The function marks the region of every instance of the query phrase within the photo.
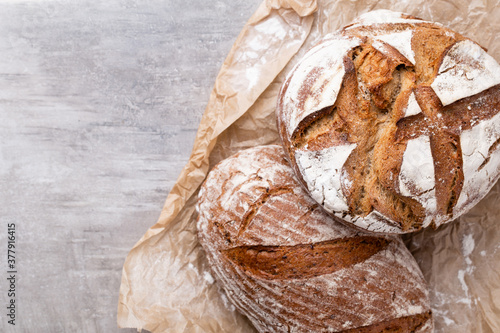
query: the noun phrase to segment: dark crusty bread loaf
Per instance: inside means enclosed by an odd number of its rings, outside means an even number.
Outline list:
[[[426,284],[415,261],[398,237],[364,233],[336,221],[322,210],[306,193],[295,179],[291,168],[286,160],[282,147],[274,145],[245,150],[221,162],[212,169],[200,190],[198,204],[198,235],[216,279],[232,303],[249,318],[259,332],[431,332],[433,326]]]
[[[449,222],[470,209],[489,191],[500,175],[500,66],[479,45],[442,25],[424,21],[404,14],[383,10],[364,14],[352,24],[326,39],[308,52],[289,74],[279,95],[277,113],[280,135],[297,175],[315,200],[331,213],[364,229],[389,233],[404,233]]]

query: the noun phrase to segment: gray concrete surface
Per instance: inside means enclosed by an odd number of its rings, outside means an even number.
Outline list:
[[[122,265],[130,248],[157,219],[168,193],[189,156],[199,122],[220,66],[243,25],[259,5],[260,0],[188,1],[170,0],[164,1],[112,0],[106,1],[32,0],[0,1],[0,332],[136,332],[132,329],[117,329],[116,312]],[[8,229],[8,224],[15,224],[15,326],[8,323],[9,304]]]

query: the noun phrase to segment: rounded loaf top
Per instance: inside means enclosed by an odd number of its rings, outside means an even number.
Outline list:
[[[216,280],[234,306],[249,318],[259,332],[383,332],[394,331],[422,333],[432,332],[433,324],[426,283],[417,264],[398,236],[366,233],[342,224],[327,214],[307,194],[295,178],[282,147],[275,145],[257,147],[242,151],[216,165],[210,172],[200,190],[197,207],[198,213],[198,236]]]
[[[480,45],[437,23],[428,22],[412,16],[385,10],[366,13],[338,32],[329,36],[309,51],[289,73],[278,96],[277,117],[280,136],[296,174],[311,196],[330,213],[361,228],[376,232],[395,233],[412,232],[431,225],[435,227],[452,220],[464,213],[484,197],[498,179],[500,172],[500,114],[500,66]]]

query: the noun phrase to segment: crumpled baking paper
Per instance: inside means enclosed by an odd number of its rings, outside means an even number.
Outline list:
[[[344,26],[361,14],[374,9],[389,9],[403,12],[431,21],[439,22],[480,43],[495,59],[500,60],[500,41],[495,38],[500,32],[500,1],[470,0],[391,0],[323,0],[268,0],[263,2],[242,30],[221,69],[199,127],[191,157],[169,195],[159,219],[129,252],[124,265],[118,305],[118,325],[157,332],[256,332],[249,321],[235,310],[215,284],[202,249],[197,241],[195,204],[198,189],[210,168],[216,163],[240,150],[258,145],[279,143],[274,114],[277,94],[286,74],[302,55],[323,36]],[[429,229],[404,237],[407,245],[414,255],[428,281],[435,321],[435,332],[500,332],[500,184],[496,184],[487,196],[470,212],[456,221],[434,230]]]

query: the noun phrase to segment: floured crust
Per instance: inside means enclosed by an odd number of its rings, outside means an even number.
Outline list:
[[[332,214],[359,227],[373,231],[391,233],[405,233],[448,222],[463,214],[483,197],[498,179],[500,172],[500,157],[497,150],[500,139],[500,120],[496,116],[500,108],[500,65],[476,43],[439,24],[425,21],[405,14],[383,10],[367,13],[311,50],[312,58],[308,52],[288,75],[278,97],[277,118],[280,136],[296,173],[313,198]],[[337,61],[330,68],[324,60],[316,67],[316,62],[322,53]]]
[[[380,236],[361,232],[337,222],[328,215],[309,197],[296,180],[281,146],[265,146],[245,150],[215,166],[209,174],[200,191],[197,207],[199,214],[197,225],[199,240],[205,250],[214,274],[227,296],[240,311],[248,316],[259,332],[387,332],[391,331],[431,332],[433,327],[426,284],[416,262],[399,238],[394,236]]]
[[[283,109],[284,113],[291,112],[285,116],[291,120],[285,124],[288,135],[292,135],[294,130],[299,124],[305,118],[315,111],[320,110],[333,104],[337,98],[345,72],[343,61],[343,55],[351,49],[361,44],[361,40],[357,38],[347,38],[339,37],[332,40],[327,40],[321,43],[304,57],[306,61],[296,65],[292,70],[297,81],[302,83],[299,85],[293,84],[288,86],[289,93],[283,96],[283,103],[297,105],[298,109]],[[332,47],[341,52],[331,52]]]

